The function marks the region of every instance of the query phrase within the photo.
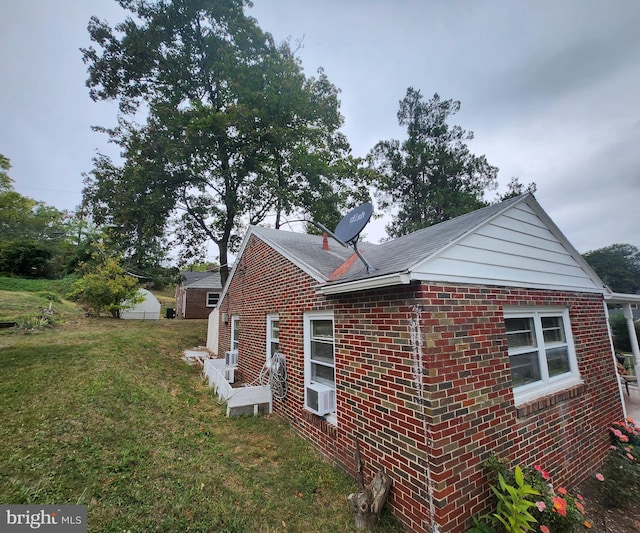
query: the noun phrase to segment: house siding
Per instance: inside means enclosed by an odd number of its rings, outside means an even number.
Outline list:
[[[207,299],[207,294],[211,292],[219,292],[221,291],[209,288],[186,288],[184,290],[186,295],[184,309],[182,309],[182,317],[186,319],[198,319],[207,318],[213,309],[213,307],[209,307],[206,305]]]
[[[493,452],[522,465],[542,464],[552,475],[555,483],[572,486],[599,467],[607,451],[607,426],[622,415],[601,295],[578,292],[424,283],[325,297],[316,294],[317,282],[258,239],[251,236],[220,305],[220,312],[240,316],[239,373],[244,382],[256,381],[266,358],[266,315],[278,312],[280,323],[280,348],[287,358],[287,395],[284,401],[274,400],[274,412],[288,420],[295,431],[315,445],[324,456],[354,474],[354,438],[359,440],[368,480],[381,465],[394,480],[388,503],[408,531],[427,532],[438,526],[440,533],[463,533],[470,525],[470,517],[487,510],[491,493],[483,463]],[[568,308],[580,374],[584,383],[516,407],[511,389],[503,310],[504,306],[560,306]],[[333,309],[336,352],[337,426],[303,409],[304,366],[303,315],[308,310]],[[220,351],[230,349],[230,322],[220,325]]]
[[[451,282],[501,285],[531,286],[559,289],[566,288],[595,292],[600,291],[602,287],[595,285],[590,275],[538,216],[531,207],[524,203],[512,208],[476,230],[455,245],[439,254],[437,258],[427,261],[416,269],[431,280],[444,280]]]

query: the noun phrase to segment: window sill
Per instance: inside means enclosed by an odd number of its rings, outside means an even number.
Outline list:
[[[516,403],[516,414],[517,418],[524,418],[540,411],[544,410],[564,401],[580,396],[586,392],[586,385],[581,381],[560,390],[550,391],[539,397],[525,401],[520,403]]]
[[[304,408],[302,418],[313,426],[317,428],[322,432],[327,435],[334,438],[337,436],[337,416],[335,412],[324,416],[317,415]]]

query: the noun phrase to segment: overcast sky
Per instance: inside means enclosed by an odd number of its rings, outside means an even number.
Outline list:
[[[460,100],[462,108],[450,121],[476,134],[470,149],[500,169],[499,180],[503,189],[512,177],[537,184],[536,199],[580,253],[617,243],[628,243],[639,247],[640,151],[640,0],[255,0],[249,13],[278,40],[304,41],[299,55],[308,76],[322,66],[331,82],[340,89],[345,132],[356,156],[364,156],[379,140],[402,139],[404,134],[397,124],[398,103],[410,85],[421,91],[427,99],[437,92],[442,98]],[[79,49],[90,45],[86,25],[92,14],[115,25],[125,14],[114,0],[0,0],[0,152],[12,160],[11,176],[17,192],[61,209],[73,209],[81,202],[82,174],[90,171],[96,150],[108,150],[104,135],[90,131],[91,125],[115,125],[115,104],[91,102],[85,83],[87,75]],[[375,243],[383,235],[383,222],[374,222],[366,229],[366,237]]]

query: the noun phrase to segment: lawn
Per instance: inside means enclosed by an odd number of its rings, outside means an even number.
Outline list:
[[[357,489],[354,480],[325,461],[282,420],[273,416],[225,418],[225,411],[201,377],[200,370],[181,361],[182,351],[205,343],[206,320],[129,321],[86,318],[65,301],[51,303],[55,315],[59,308],[65,322],[52,328],[32,331],[0,329],[0,504],[87,504],[90,532],[192,531],[213,532],[319,532],[356,531],[346,497]],[[49,300],[46,295],[23,295],[25,299],[0,290],[0,301],[11,301],[12,312],[23,314]],[[386,511],[377,530],[387,532],[402,530]]]

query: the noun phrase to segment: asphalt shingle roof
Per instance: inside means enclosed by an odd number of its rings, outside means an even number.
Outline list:
[[[353,254],[353,249],[344,247],[330,237],[328,240],[329,250],[323,250],[323,237],[319,235],[313,235],[253,226],[251,231],[258,237],[270,245],[297,265],[304,268],[314,274],[317,279],[325,280]]]
[[[358,262],[337,282],[352,281],[408,271],[418,263],[438,252],[464,235],[472,231],[484,222],[495,216],[523,198],[515,197],[499,204],[495,204],[426,228],[381,244],[372,248],[363,243],[361,253],[376,270],[368,274],[362,262]]]
[[[363,262],[358,259],[339,277],[334,277],[330,282],[330,276],[350,258],[354,255],[353,249],[344,247],[329,237],[329,251],[323,250],[322,245],[323,237],[319,236],[252,226],[253,233],[290,259],[293,263],[312,271],[318,280],[330,283],[340,283],[406,272],[422,261],[442,250],[451,243],[477,228],[481,224],[521,201],[523,197],[519,196],[481,209],[378,245],[364,242],[358,244],[358,249],[362,255],[375,270],[368,273]]]
[[[180,275],[183,279],[182,285],[186,288],[197,283],[202,288],[221,288],[221,280],[219,272],[204,272],[182,271],[181,270]]]

